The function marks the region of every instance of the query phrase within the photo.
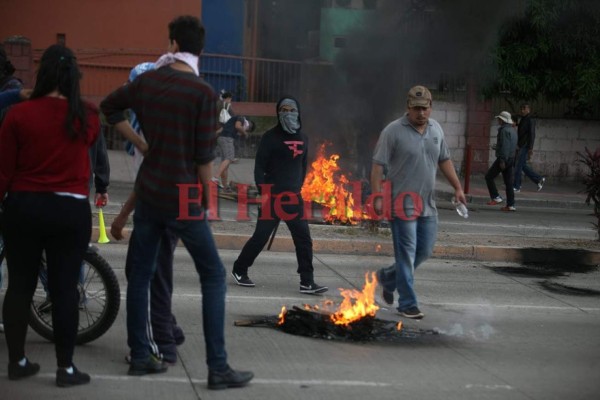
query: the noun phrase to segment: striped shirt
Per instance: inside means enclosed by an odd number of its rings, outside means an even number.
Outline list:
[[[178,184],[198,184],[197,165],[209,164],[214,158],[217,124],[216,111],[217,97],[213,89],[202,79],[191,73],[174,70],[169,65],[159,69],[146,72],[130,83],[114,91],[101,104],[101,108],[109,124],[115,124],[126,119],[124,111],[131,108],[137,116],[149,148],[136,178],[135,189],[138,198],[160,209],[170,212],[179,212],[179,193]]]

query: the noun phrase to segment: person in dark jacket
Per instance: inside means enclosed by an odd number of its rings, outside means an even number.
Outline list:
[[[255,230],[252,236],[244,246],[233,267],[232,275],[238,285],[248,287],[255,287],[254,282],[248,277],[248,270],[262,250],[282,218],[290,230],[295,247],[298,264],[297,271],[300,275],[300,292],[308,294],[325,293],[329,288],[315,284],[313,262],[313,245],[307,220],[303,218],[303,201],[300,193],[307,170],[308,137],[301,131],[300,107],[297,100],[291,97],[283,97],[277,104],[278,124],[263,135],[256,154],[254,175],[256,184],[262,198],[262,205]]]
[[[511,114],[507,111],[503,111],[496,117],[500,125],[498,129],[497,142],[495,149],[496,155],[496,159],[485,175],[485,178],[491,200],[487,205],[495,205],[500,204],[503,200],[499,194],[496,186],[494,180],[501,172],[505,185],[507,200],[507,205],[501,208],[502,211],[516,211],[515,204],[513,187],[514,159],[517,143],[517,133],[513,125]]]
[[[541,190],[545,182],[545,178],[534,171],[527,163],[533,153],[533,149],[535,138],[535,120],[530,116],[531,110],[529,104],[522,104],[520,108],[521,117],[518,124],[518,139],[515,171],[514,184],[514,191],[518,193],[521,189],[522,177],[523,173],[532,181],[537,185],[537,191]]]

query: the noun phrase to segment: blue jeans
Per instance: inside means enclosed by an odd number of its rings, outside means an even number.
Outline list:
[[[519,189],[521,188],[522,176],[523,173],[536,184],[537,184],[542,180],[542,176],[538,174],[527,164],[528,150],[525,146],[524,148],[519,149],[515,167],[514,188]]]
[[[404,311],[412,307],[419,307],[413,287],[415,269],[432,255],[437,235],[437,216],[430,217],[420,217],[415,220],[407,221],[395,217],[391,222],[391,228],[394,248],[395,264],[380,270],[379,275],[380,283],[384,289],[391,292],[397,290],[399,294],[397,311]]]
[[[148,307],[150,283],[154,274],[160,243],[166,228],[179,236],[193,260],[200,279],[202,298],[202,318],[206,350],[206,362],[210,370],[224,370],[227,366],[227,355],[225,350],[224,329],[226,284],[224,267],[218,254],[210,228],[205,218],[201,220],[177,220],[177,215],[167,213],[138,199],[135,207],[133,240],[130,244],[128,259],[130,266],[127,293],[127,316],[128,344],[131,350],[132,361],[144,361],[150,356],[149,341],[147,335]],[[203,210],[197,209],[189,211],[190,216],[199,216]]]
[[[2,263],[0,260],[0,290],[2,287],[3,280],[2,277]],[[4,248],[4,245],[2,236],[0,234],[0,251],[1,253]]]

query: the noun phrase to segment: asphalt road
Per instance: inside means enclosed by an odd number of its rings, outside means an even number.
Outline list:
[[[6,379],[6,344],[0,340],[0,353],[5,362],[0,364],[0,398],[13,400],[28,399],[215,399],[480,399],[595,399],[600,389],[598,374],[600,350],[600,272],[596,269],[580,273],[561,273],[509,264],[430,260],[417,271],[416,288],[426,318],[419,322],[404,320],[405,332],[413,333],[395,342],[344,342],[291,335],[272,328],[234,327],[234,321],[259,316],[276,316],[283,305],[317,304],[326,298],[339,302],[341,298],[337,288],[362,288],[365,273],[391,262],[390,257],[368,256],[319,255],[315,260],[316,281],[331,288],[325,297],[299,294],[295,254],[264,252],[250,271],[257,288],[237,287],[228,276],[227,317],[227,347],[232,367],[253,370],[256,376],[250,387],[216,392],[207,391],[198,282],[191,260],[182,247],[176,253],[174,311],[188,339],[179,349],[180,362],[164,374],[140,378],[127,376],[124,303],[115,325],[99,340],[76,349],[75,359],[78,366],[92,375],[92,384],[82,387],[62,390],[54,386],[54,354],[52,345],[30,332],[27,344],[28,356],[43,365],[39,376],[20,382],[11,382]],[[125,291],[123,268],[127,246],[113,243],[101,246],[101,252],[114,267]],[[393,309],[381,308],[377,318],[393,321],[399,320]],[[220,251],[228,272],[238,251]]]

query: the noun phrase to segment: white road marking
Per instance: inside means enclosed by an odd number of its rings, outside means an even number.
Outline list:
[[[600,307],[551,306],[532,305],[520,304],[500,304],[478,303],[448,303],[450,302],[438,303],[422,302],[422,304],[430,306],[463,308],[474,308],[513,309],[548,310],[565,311],[580,310],[586,312],[600,312]],[[227,295],[226,302],[276,302],[281,305],[296,303],[302,304],[307,303],[311,304],[315,303],[319,303],[324,300],[332,298],[334,296],[316,296],[294,297],[266,296],[249,296]],[[196,299],[201,299],[203,295],[196,293],[180,293],[173,293],[173,298],[178,298],[183,299],[187,298]],[[384,305],[379,301],[381,310],[390,310],[392,309]],[[126,292],[121,291],[121,300],[126,301]]]
[[[466,390],[467,389],[479,389],[496,390],[500,389],[505,390],[511,390],[515,389],[512,386],[508,385],[500,385],[480,384],[469,384],[465,385]]]
[[[286,379],[253,379],[250,384],[268,385],[277,386],[277,385],[300,386],[326,386],[359,387],[399,387],[403,385],[399,384],[392,384],[384,382],[368,381],[342,380],[308,380]],[[191,383],[196,384],[207,385],[207,379],[191,379],[184,377],[177,377],[155,374],[144,376],[114,375],[91,374],[92,382],[95,380],[116,381],[126,381],[139,380],[149,382],[154,382],[180,384],[186,384]],[[55,378],[55,374],[46,373],[36,375],[36,377],[47,379],[51,379]]]

